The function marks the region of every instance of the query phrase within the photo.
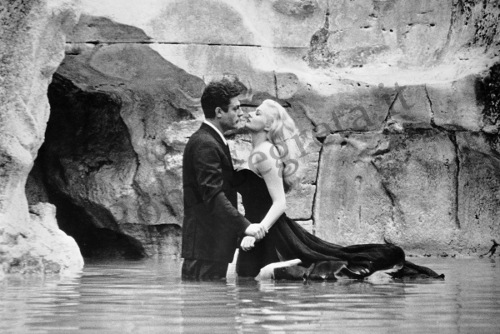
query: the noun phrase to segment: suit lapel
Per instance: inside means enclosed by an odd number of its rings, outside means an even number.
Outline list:
[[[229,146],[225,144],[220,136],[213,128],[208,125],[204,123],[202,123],[201,128],[202,129],[211,135],[218,143],[224,152],[230,164],[232,170],[233,169],[234,171],[234,169],[230,152],[229,147]]]
[[[229,146],[224,144],[222,144],[224,148],[224,150],[228,159],[230,163],[231,169],[234,170],[234,167],[232,162],[232,158],[230,153]]]

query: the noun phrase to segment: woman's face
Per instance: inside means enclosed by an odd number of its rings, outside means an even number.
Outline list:
[[[269,111],[265,106],[261,104],[256,110],[248,113],[247,120],[245,127],[251,131],[255,132],[264,131],[266,127],[270,122],[270,118]]]

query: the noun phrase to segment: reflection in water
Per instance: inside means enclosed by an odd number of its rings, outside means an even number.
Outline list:
[[[418,259],[419,263],[436,269],[446,275],[446,281],[392,281],[380,275],[365,281],[344,280],[335,282],[259,282],[249,279],[238,279],[233,276],[226,281],[210,282],[181,282],[180,277],[180,262],[169,260],[152,260],[132,262],[89,263],[79,275],[62,278],[20,278],[10,277],[0,282],[0,333],[99,333],[240,333],[249,331],[278,333],[301,332],[381,333],[394,332],[429,333],[500,333],[500,272],[495,259]]]

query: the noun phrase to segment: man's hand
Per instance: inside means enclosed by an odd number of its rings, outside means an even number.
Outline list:
[[[243,251],[247,251],[253,248],[256,240],[254,237],[249,236],[245,236],[242,240],[241,244],[240,246]]]
[[[247,236],[251,236],[255,238],[256,240],[260,240],[264,237],[267,232],[263,225],[259,224],[250,224],[245,231],[245,233]]]

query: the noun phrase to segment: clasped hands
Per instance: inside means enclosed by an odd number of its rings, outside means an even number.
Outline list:
[[[267,233],[267,229],[261,224],[250,224],[245,231],[246,236],[242,239],[241,244],[240,246],[242,250],[247,251],[254,247],[255,242],[262,239],[266,234]]]

